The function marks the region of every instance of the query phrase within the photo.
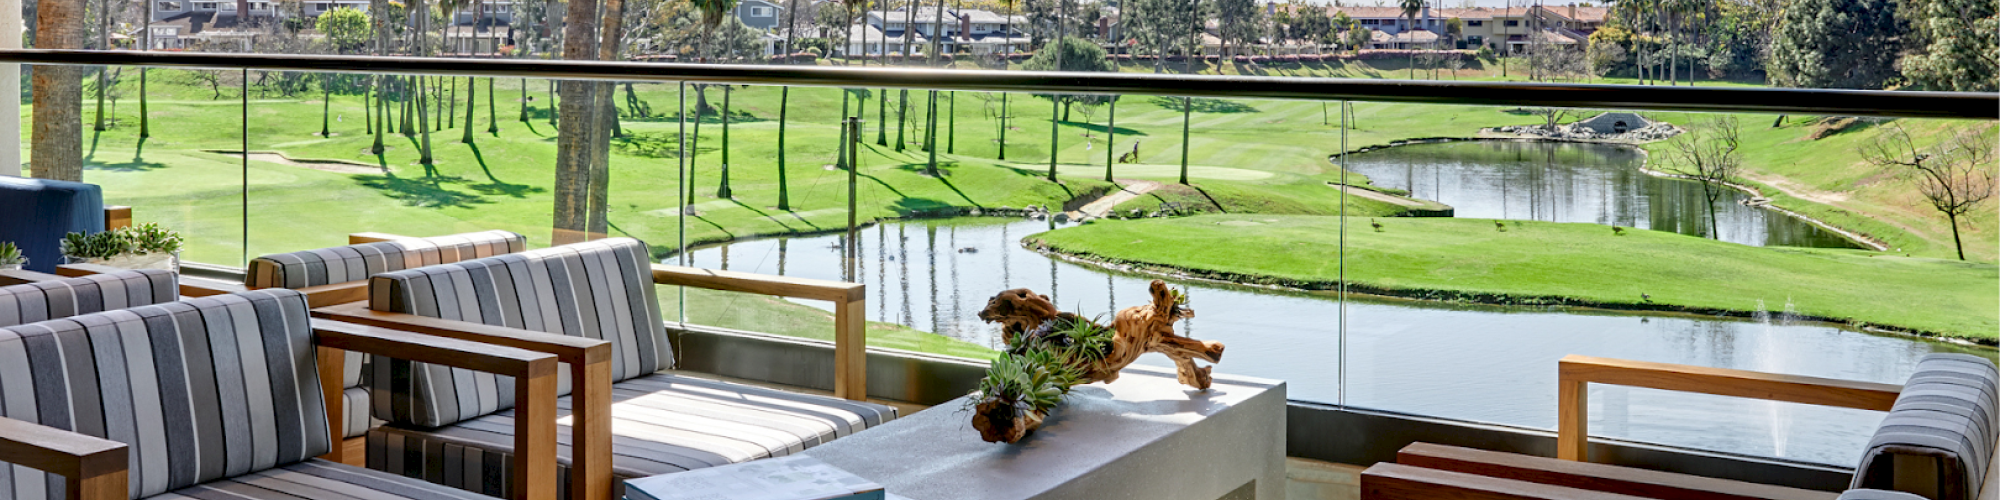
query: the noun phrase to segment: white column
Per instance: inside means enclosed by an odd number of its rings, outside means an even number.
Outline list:
[[[17,64],[0,64],[0,175],[21,176],[21,107],[19,103],[21,66]],[[22,49],[23,25],[21,0],[0,0],[0,49]]]

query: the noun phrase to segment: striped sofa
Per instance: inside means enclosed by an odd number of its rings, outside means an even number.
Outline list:
[[[675,357],[667,338],[651,276],[646,245],[630,238],[614,238],[375,275],[370,282],[369,309],[604,340],[611,344],[611,473],[618,478],[634,478],[790,454],[895,419],[893,407],[701,379],[660,372],[674,367]],[[389,422],[367,434],[368,467],[486,493],[513,473],[503,462],[470,460],[466,457],[510,453],[512,415],[503,377],[397,361],[373,365],[374,416]],[[572,433],[567,422],[558,439],[564,482],[570,478]],[[571,410],[570,396],[559,399],[562,415]],[[563,487],[563,498],[572,498],[571,487]],[[567,380],[558,389],[568,394]]]
[[[250,289],[276,288],[299,289],[363,281],[374,274],[522,251],[526,248],[525,236],[512,232],[496,230],[425,238],[411,238],[261,256],[251,261],[247,269],[245,284]],[[372,425],[368,411],[370,406],[369,393],[362,386],[365,357],[350,352],[344,374],[344,438],[362,437]]]
[[[1931,354],[1922,358],[1891,409],[1877,429],[1857,469],[1850,488],[1890,490],[1924,493],[1931,500],[1973,500],[1986,480],[2000,432],[2000,371],[1991,360],[1971,354]]]
[[[86,436],[124,445],[122,481],[89,483],[96,487],[70,492],[63,477],[18,465],[0,464],[0,497],[22,500],[54,499],[100,491],[91,498],[228,499],[402,499],[471,500],[488,498],[385,473],[314,459],[332,447],[314,353],[320,334],[309,322],[305,298],[298,291],[276,290],[199,298],[0,328],[0,413],[10,433],[33,428],[34,436],[0,435],[0,444],[17,447],[0,456],[32,462],[37,457],[18,448],[24,442],[104,443]],[[448,348],[457,344],[415,340]],[[550,370],[554,361],[543,356]]]
[[[172,272],[161,270],[132,270],[0,287],[0,326],[11,326],[79,315],[175,301],[179,298],[176,275]]]

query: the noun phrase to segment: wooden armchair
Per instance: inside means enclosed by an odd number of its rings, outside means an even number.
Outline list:
[[[696,269],[652,264],[645,244],[628,238],[614,238],[376,275],[371,279],[368,304],[354,303],[315,309],[317,317],[463,339],[504,343],[555,354],[567,361],[586,354],[551,345],[533,346],[510,343],[520,336],[557,334],[609,341],[610,368],[570,369],[572,420],[568,499],[614,499],[613,475],[629,478],[790,453],[894,418],[894,408],[865,403],[863,285]],[[837,396],[851,401],[717,382],[656,371],[674,366],[654,290],[656,283],[835,301],[836,305]],[[502,453],[509,451],[481,437],[503,437],[474,429],[504,415],[464,414],[468,404],[421,400],[425,395],[397,395],[410,409],[442,404],[462,411],[442,420],[422,421],[419,415],[376,415],[393,423],[368,433],[369,450],[400,443],[407,447],[445,445]],[[391,370],[420,378],[424,372],[412,367]],[[378,371],[375,383],[387,382],[386,372]],[[414,381],[396,380],[389,385],[402,386]]]
[[[339,364],[325,362],[347,349],[513,376],[517,408],[515,474],[507,486],[509,499],[551,499],[557,489],[555,419],[556,357],[502,346],[308,318],[304,295],[281,290],[192,299],[0,329],[0,358],[16,364],[16,369],[0,369],[0,388],[36,402],[24,411],[17,404],[0,410],[0,461],[53,474],[62,482],[38,489],[43,476],[14,467],[0,467],[16,487],[11,498],[128,499],[169,495],[205,498],[225,491],[233,498],[256,500],[319,495],[379,498],[467,498],[465,494],[420,481],[311,458],[329,452],[337,438],[321,403],[337,393]],[[178,348],[184,342],[241,348],[195,353]],[[204,316],[235,315],[244,321],[206,322]],[[190,457],[228,457],[229,472],[219,460],[194,461]],[[58,343],[82,348],[58,351],[41,348]],[[92,374],[93,380],[70,380],[80,374]],[[34,408],[67,408],[68,412],[41,411]],[[236,332],[239,325],[258,329],[254,332]],[[236,390],[250,397],[223,397]]]
[[[1889,412],[1850,484],[1850,500],[1916,497],[1931,500],[1965,500],[1994,497],[2000,490],[2000,459],[1993,455],[2000,446],[2000,372],[1990,360],[1967,355],[1935,354],[1922,359],[1907,386],[1572,355],[1559,362],[1558,459],[1417,443],[1400,450],[1396,464],[1379,464],[1363,474],[1363,499],[1391,500],[1453,494],[1468,498],[1562,498],[1605,493],[1664,499],[1737,500],[1759,499],[1826,500],[1837,496],[1833,493],[1587,463],[1587,388],[1596,383]],[[1539,492],[1524,497],[1507,495],[1525,491]]]

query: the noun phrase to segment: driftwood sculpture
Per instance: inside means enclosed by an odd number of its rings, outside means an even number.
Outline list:
[[[1194,340],[1174,333],[1174,322],[1194,315],[1182,293],[1157,280],[1150,284],[1152,303],[1118,310],[1109,328],[1072,313],[1059,311],[1047,297],[1025,289],[1006,290],[993,297],[979,316],[984,321],[1000,324],[1009,352],[994,364],[975,397],[973,424],[987,442],[1016,442],[1036,430],[1051,409],[1072,386],[1117,380],[1120,370],[1148,352],[1160,352],[1175,361],[1179,382],[1200,389],[1210,388],[1212,367],[1197,366],[1195,359],[1215,364],[1221,358],[1225,346],[1219,342]]]

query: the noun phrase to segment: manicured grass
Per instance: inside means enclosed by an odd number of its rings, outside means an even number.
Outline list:
[[[1369,219],[1352,218],[1347,229],[1346,276],[1354,285],[1400,295],[1524,303],[1587,303],[1613,307],[1684,308],[1700,311],[1783,311],[1790,305],[1799,314],[1992,342],[2000,330],[1999,266],[1846,250],[1749,247],[1665,232],[1626,229],[1620,236],[1604,225],[1509,221],[1506,232],[1497,231],[1493,221],[1434,218],[1374,219],[1385,227],[1380,233],[1369,227]],[[1060,251],[1119,261],[1239,276],[1239,281],[1318,286],[1338,281],[1339,217],[1231,214],[1134,221],[1107,221],[1044,233],[1035,239]]]

